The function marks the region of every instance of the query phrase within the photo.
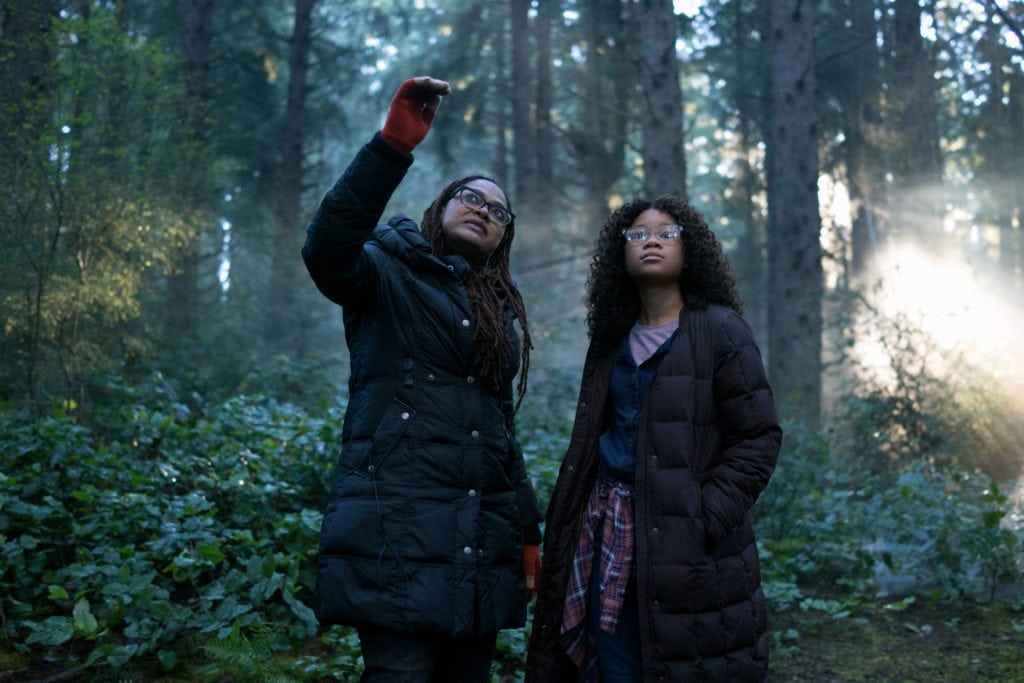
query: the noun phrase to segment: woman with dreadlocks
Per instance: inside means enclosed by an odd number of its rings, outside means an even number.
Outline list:
[[[516,223],[506,193],[494,180],[474,174],[449,183],[425,211],[420,226],[401,213],[378,225],[382,212],[412,162],[412,150],[426,137],[442,97],[451,91],[448,82],[422,77],[404,81],[394,96],[383,128],[363,147],[323,200],[309,227],[302,257],[317,288],[342,308],[351,369],[341,448],[321,529],[314,611],[322,624],[347,624],[357,628],[365,666],[362,681],[488,681],[497,631],[524,624],[526,604],[539,578],[540,512],[514,432],[513,418],[525,391],[531,344],[523,301],[509,274],[509,256]],[[514,324],[516,320],[524,333],[521,344]],[[512,392],[518,371],[517,398]]]
[[[686,201],[666,196],[655,200],[635,199],[613,212],[598,238],[587,284],[589,343],[571,439],[548,508],[544,542],[545,571],[535,608],[526,675],[527,683],[577,682],[636,683],[643,681],[761,681],[767,674],[766,614],[749,511],[773,473],[781,442],[781,431],[760,354],[750,330],[740,316],[741,306],[726,257],[703,217]]]

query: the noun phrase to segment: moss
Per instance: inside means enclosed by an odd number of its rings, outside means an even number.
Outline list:
[[[894,610],[878,604],[861,606],[853,616],[836,619],[825,613],[794,611],[773,615],[772,628],[778,646],[773,649],[769,680],[775,682],[863,681],[875,683],[883,681],[979,681],[1024,682],[1024,613],[1005,605],[969,606],[955,609],[912,605],[903,610]]]

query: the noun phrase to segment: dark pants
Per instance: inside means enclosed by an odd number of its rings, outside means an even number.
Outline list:
[[[615,634],[607,634],[599,627],[600,599],[598,563],[595,557],[594,570],[592,575],[589,590],[589,602],[587,614],[587,627],[592,645],[596,653],[603,683],[642,683],[643,675],[640,648],[639,621],[636,582],[632,581],[628,584]]]
[[[365,668],[361,678],[362,683],[487,683],[490,679],[490,672],[496,641],[496,634],[478,637],[452,638],[436,634],[407,634],[374,627],[363,627],[358,630]]]

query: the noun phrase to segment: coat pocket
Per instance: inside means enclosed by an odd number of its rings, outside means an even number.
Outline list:
[[[387,458],[394,450],[398,443],[404,435],[412,422],[414,415],[412,408],[398,399],[393,399],[391,404],[382,417],[371,439],[371,445],[364,461],[356,472],[371,479],[383,465]]]

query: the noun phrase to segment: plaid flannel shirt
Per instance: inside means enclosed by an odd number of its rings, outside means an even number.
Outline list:
[[[625,593],[632,569],[634,540],[633,487],[629,484],[611,479],[602,474],[598,479],[586,509],[572,566],[565,600],[561,636],[566,652],[582,673],[582,681],[589,682],[600,681],[600,672],[585,629],[587,605],[594,559],[595,539],[600,532],[600,554],[598,572],[601,612],[598,616],[599,627],[606,633],[615,634]]]

